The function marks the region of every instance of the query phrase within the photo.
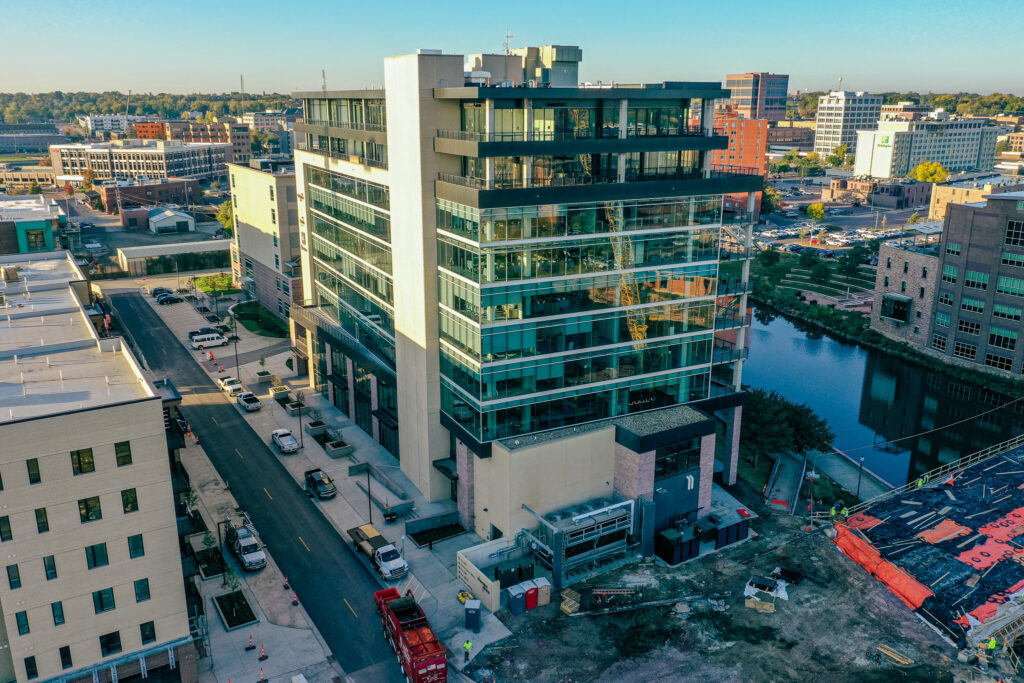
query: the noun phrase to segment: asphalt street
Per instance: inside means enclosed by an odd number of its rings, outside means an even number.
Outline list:
[[[255,432],[138,293],[111,294],[109,299],[145,359],[146,365],[157,377],[169,377],[183,396],[182,415],[188,420],[220,476],[226,481],[240,506],[250,514],[259,533],[342,668],[355,680],[375,681],[402,680],[392,652],[383,636],[373,601],[373,593],[381,587],[290,475],[267,444],[267,438]]]

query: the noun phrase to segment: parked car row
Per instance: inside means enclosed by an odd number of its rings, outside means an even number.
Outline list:
[[[169,305],[183,302],[185,300],[176,294],[170,289],[166,287],[156,287],[151,292],[151,296],[155,298],[157,303],[161,305]]]

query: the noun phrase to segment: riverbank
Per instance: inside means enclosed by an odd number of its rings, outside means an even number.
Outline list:
[[[867,327],[867,315],[853,311],[839,311],[832,307],[804,302],[787,294],[767,298],[751,294],[750,299],[759,306],[767,309],[792,321],[797,321],[813,327],[840,341],[883,353],[914,364],[925,369],[937,371],[957,379],[987,387],[997,392],[1016,396],[1024,394],[1024,382],[993,374],[944,363],[903,343],[892,340]],[[855,320],[861,320],[858,326]]]

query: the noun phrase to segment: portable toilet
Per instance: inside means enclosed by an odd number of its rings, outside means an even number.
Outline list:
[[[478,634],[480,627],[480,617],[481,601],[477,599],[468,599],[465,603],[465,628]]]
[[[519,583],[508,588],[508,605],[509,611],[513,614],[521,614],[525,612],[526,608],[525,600],[526,598],[526,592]]]
[[[538,606],[543,606],[550,603],[551,583],[546,577],[539,577],[533,580],[537,588],[537,602]]]
[[[525,590],[525,606],[526,610],[532,610],[538,606],[538,589],[533,579],[524,581],[519,585]]]

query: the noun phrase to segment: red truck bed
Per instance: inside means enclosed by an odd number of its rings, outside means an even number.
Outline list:
[[[444,646],[439,642],[422,610],[416,602],[410,590],[402,597],[395,587],[373,593],[386,637],[398,655],[405,674],[415,683],[442,683],[447,680],[446,654]]]

